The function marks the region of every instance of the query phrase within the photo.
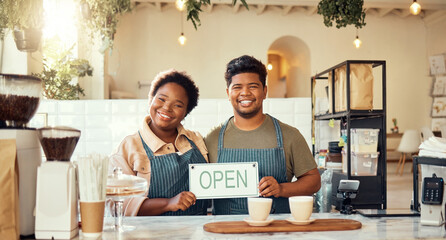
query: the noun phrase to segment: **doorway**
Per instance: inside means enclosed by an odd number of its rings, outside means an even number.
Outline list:
[[[291,36],[285,36],[279,38],[272,43],[268,50],[268,77],[267,81],[268,89],[268,97],[273,98],[302,97],[311,97],[311,84],[310,79],[311,75],[310,64],[310,52],[307,44],[297,37]]]

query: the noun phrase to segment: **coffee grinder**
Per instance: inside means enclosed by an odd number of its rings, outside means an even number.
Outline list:
[[[35,235],[37,239],[70,239],[74,237],[78,234],[78,198],[76,176],[75,168],[70,160],[72,154],[80,137],[80,130],[68,127],[47,127],[38,129],[38,134],[41,145],[46,157],[47,161],[42,163],[38,169],[37,178],[36,219]]]
[[[36,77],[27,75],[7,74],[0,73],[0,139],[14,139],[16,143],[16,155],[19,173],[19,205],[20,213],[19,218],[20,236],[33,236],[35,228],[35,221],[34,212],[36,201],[36,189],[37,169],[42,160],[41,151],[36,129],[27,127],[27,124],[32,118],[36,112],[40,102],[40,98],[42,87],[41,80]]]
[[[444,191],[444,181],[446,177],[446,166],[429,165],[425,164],[421,164],[422,175],[423,177],[422,183],[421,202],[421,217],[420,222],[422,225],[439,226],[445,223],[445,207],[446,191]]]

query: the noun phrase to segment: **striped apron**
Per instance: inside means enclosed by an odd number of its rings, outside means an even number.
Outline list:
[[[230,119],[223,125],[219,134],[218,145],[218,163],[254,162],[258,162],[259,174],[259,180],[266,176],[271,176],[275,178],[279,184],[282,183],[287,182],[286,174],[285,151],[284,153],[282,132],[278,122],[275,118],[271,117],[274,123],[277,142],[278,147],[267,149],[232,149],[223,147],[225,130]],[[227,198],[225,199],[214,199],[214,214],[248,214],[247,198]],[[280,197],[279,198],[271,197],[273,201],[271,213],[290,213],[288,199]]]
[[[140,135],[143,145],[147,155],[150,160],[151,170],[151,177],[148,198],[171,198],[184,191],[189,191],[189,168],[188,164],[199,163],[207,163],[204,157],[194,143],[186,137],[192,147],[192,149],[181,155],[173,153],[157,156],[155,156]],[[207,210],[208,200],[197,200],[196,203],[186,210],[184,211],[180,210],[173,212],[172,211],[161,214],[166,216],[187,215],[203,215],[207,214]]]

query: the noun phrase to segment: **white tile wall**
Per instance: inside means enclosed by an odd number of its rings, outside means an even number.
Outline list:
[[[80,140],[73,155],[73,158],[95,152],[108,155],[112,153],[125,136],[135,133],[141,124],[144,117],[147,113],[148,103],[146,99],[138,100],[88,100],[66,101],[43,100],[39,106],[38,113],[46,113],[47,117],[48,125],[61,125],[73,127],[82,131]],[[266,99],[264,103],[264,112],[268,113],[281,121],[297,128],[302,133],[311,149],[311,98],[286,98],[284,99]],[[201,99],[197,107],[184,119],[183,123],[186,128],[199,132],[204,136],[215,126],[220,124],[234,114],[230,102],[226,99]],[[43,127],[41,121],[35,121],[31,120],[30,127]]]

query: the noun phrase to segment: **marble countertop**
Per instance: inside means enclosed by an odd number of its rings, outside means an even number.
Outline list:
[[[246,215],[194,216],[183,216],[177,217],[173,216],[139,217],[130,217],[124,218],[124,225],[135,226],[136,230],[120,233],[115,232],[110,228],[114,222],[113,218],[109,217],[105,217],[104,231],[101,239],[207,239],[319,239],[317,240],[326,239],[400,239],[439,239],[446,238],[446,234],[444,226],[437,227],[431,226],[422,226],[420,223],[420,217],[393,217],[369,218],[358,215],[345,215],[337,213],[313,213],[312,218],[328,218],[351,219],[362,222],[362,228],[357,230],[343,231],[307,232],[265,233],[225,234],[210,233],[203,230],[203,225],[210,222],[225,221],[241,221],[248,216]],[[290,214],[279,214],[270,216],[279,221],[288,218]],[[81,231],[78,239],[84,239]]]

